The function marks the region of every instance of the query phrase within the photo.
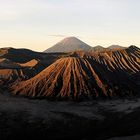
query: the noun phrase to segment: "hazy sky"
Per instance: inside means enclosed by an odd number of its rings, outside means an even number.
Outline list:
[[[9,47],[26,48],[33,49],[38,51],[42,51],[49,47],[50,47],[62,39],[69,36],[76,36],[87,43],[92,46],[101,45],[106,47],[113,44],[117,44],[121,45],[126,46],[133,44],[140,46],[140,0],[0,0],[0,47]]]

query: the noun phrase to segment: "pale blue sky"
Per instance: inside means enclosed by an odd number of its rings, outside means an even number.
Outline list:
[[[65,0],[0,0],[0,47],[7,47],[28,48],[39,51],[42,51],[49,47],[50,47],[62,39],[69,36],[76,36],[87,43],[92,46],[101,45],[106,47],[113,44],[117,44],[127,46],[134,44],[140,47],[140,0],[69,0],[71,1]]]

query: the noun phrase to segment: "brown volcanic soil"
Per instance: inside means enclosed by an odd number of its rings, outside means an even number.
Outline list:
[[[28,68],[24,68],[16,69],[12,68],[14,69],[9,68],[11,69],[5,68],[7,69],[0,69],[0,85],[4,85],[2,86],[7,87],[15,83],[17,83],[21,81],[26,80],[36,75],[36,73],[37,75],[36,70]]]
[[[0,84],[5,86],[9,86],[9,84],[15,84],[13,83],[18,82],[20,81],[29,79],[37,74],[45,68],[45,66],[39,61],[34,59],[26,63],[16,63],[6,59],[0,59]]]
[[[31,60],[25,63],[18,63],[20,66],[25,67],[33,67],[37,65],[38,63],[39,62],[35,59],[34,59],[32,60]]]
[[[17,82],[29,79],[32,77],[34,77],[36,75],[59,58],[60,57],[61,57],[66,54],[60,53],[52,53],[48,54],[44,53],[36,52],[26,49],[22,49],[6,48],[1,48],[0,51],[0,85],[2,85],[8,87],[10,83],[11,84],[17,83]]]
[[[1,61],[1,60],[6,59],[7,59],[13,62],[18,63],[25,63],[25,64],[31,61],[32,62],[34,60],[39,60],[46,66],[50,65],[52,63],[59,58],[66,55],[66,53],[49,53],[35,52],[31,50],[26,49],[22,49],[8,48],[0,48],[0,63]]]
[[[0,60],[0,84],[6,86],[15,82],[20,82],[18,81],[26,80],[36,75],[37,74],[37,70],[33,68],[38,67],[36,66],[38,63],[38,61],[32,60],[26,63],[22,64],[13,62],[7,59],[3,59],[5,58],[1,59]],[[40,68],[41,70],[41,67]]]
[[[135,76],[140,77],[140,52],[138,48],[133,46],[127,49],[114,51],[109,51],[102,53],[92,53],[78,52],[72,53],[70,57],[61,58],[34,77],[26,81],[12,87],[13,94],[16,94],[33,97],[46,97],[69,98],[76,99],[90,97],[99,97],[97,96],[103,97],[107,96],[110,97],[118,95],[121,96],[127,95],[138,94],[139,90],[140,90],[139,86],[140,80],[135,81]]]
[[[80,52],[82,51],[76,52],[74,52],[70,55],[72,56],[85,58],[89,59],[88,58],[94,59],[94,61],[98,62],[98,63],[103,65],[107,67],[108,69],[112,71],[117,70],[135,73],[140,71],[140,49],[136,47],[132,46],[126,49],[120,50],[110,50],[102,52],[94,52],[96,53],[90,52]]]
[[[0,68],[9,68],[9,69],[11,68],[18,69],[22,67],[18,64],[9,60],[5,58],[1,58],[3,59],[0,59]]]
[[[68,97],[73,96],[71,97],[76,97],[80,95],[84,95],[88,96],[89,95],[91,91],[88,89],[90,89],[98,95],[98,91],[103,93],[106,94],[106,91],[102,83],[99,78],[94,71],[88,61],[87,61],[83,59],[71,57],[67,57],[69,58],[62,58],[58,60],[39,74],[32,79],[29,80],[25,82],[23,82],[17,87],[21,87],[17,90],[22,90],[21,93],[30,96],[55,96]],[[92,90],[92,85],[95,85],[95,89],[93,88]],[[21,89],[25,89],[25,91],[23,90]]]

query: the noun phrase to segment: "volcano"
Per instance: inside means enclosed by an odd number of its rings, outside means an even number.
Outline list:
[[[71,96],[73,98],[82,95],[88,96],[90,94],[91,90],[97,94],[98,93],[97,91],[101,92],[106,95],[106,91],[101,80],[100,80],[98,76],[93,69],[90,64],[87,60],[73,57],[65,57],[67,58],[62,58],[58,60],[39,74],[33,78],[27,81],[20,84],[15,91],[15,94],[17,94],[19,90],[21,94],[34,97],[35,96],[47,96],[54,97],[52,96],[63,97],[69,97]],[[94,85],[93,89],[92,85]]]
[[[140,50],[136,47],[129,47],[128,49],[113,51],[109,51],[102,53],[89,52],[85,52],[79,51],[80,52],[75,52],[68,57],[61,58],[59,59],[34,77],[26,81],[21,82],[17,85],[14,85],[11,89],[14,95],[22,95],[32,97],[37,97],[60,98],[65,98],[74,99],[96,97],[108,97],[130,95],[138,93],[140,89],[139,86],[139,79],[136,83],[135,78],[140,76],[140,60],[139,62]]]
[[[92,47],[82,41],[75,37],[70,37],[66,38],[59,42],[57,44],[46,50],[44,52],[48,53],[53,52],[68,52],[75,51],[79,50],[88,51],[92,49]]]

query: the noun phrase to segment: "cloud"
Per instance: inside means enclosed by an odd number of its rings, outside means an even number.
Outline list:
[[[71,35],[65,35],[57,34],[59,35],[55,34],[53,35],[49,35],[47,36],[54,37],[64,38],[68,37],[73,36],[77,38],[83,38],[83,36]]]
[[[58,34],[59,35],[55,34],[57,35],[53,34],[55,35],[49,35],[47,36],[56,37],[68,37],[66,35],[62,35]]]

